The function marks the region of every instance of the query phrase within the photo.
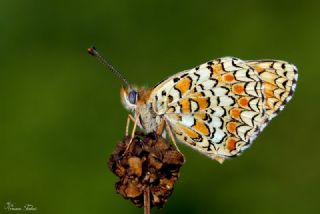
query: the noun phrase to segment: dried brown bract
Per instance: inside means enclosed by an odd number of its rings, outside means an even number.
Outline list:
[[[136,134],[130,146],[126,152],[125,151],[130,140],[130,137],[126,137],[119,142],[116,149],[112,154],[109,160],[109,167],[113,173],[121,179],[116,184],[116,191],[121,194],[124,198],[129,199],[137,206],[139,207],[143,206],[144,200],[144,192],[148,187],[150,191],[150,200],[151,206],[162,207],[166,202],[173,191],[174,183],[179,176],[179,170],[184,162],[184,156],[178,151],[165,139],[153,133],[148,134],[136,133]]]

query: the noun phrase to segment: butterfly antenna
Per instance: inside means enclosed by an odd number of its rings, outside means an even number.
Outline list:
[[[125,77],[118,71],[103,57],[102,57],[96,49],[95,46],[91,46],[91,47],[87,49],[88,53],[93,56],[97,57],[98,60],[104,65],[113,73],[128,86],[130,86],[129,83]]]

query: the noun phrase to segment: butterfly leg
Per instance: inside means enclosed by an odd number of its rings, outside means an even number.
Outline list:
[[[138,113],[137,116],[136,114],[134,119],[132,116],[131,116],[134,122],[134,124],[131,134],[131,138],[128,144],[126,149],[123,154],[123,155],[126,154],[126,153],[130,147],[132,143],[133,139],[135,135],[135,132],[136,130],[139,117]],[[128,120],[130,124],[130,116],[128,116]]]
[[[169,124],[166,119],[163,119],[164,123],[165,121],[166,128],[168,131],[171,139],[174,145],[178,152],[182,154],[180,150],[177,145],[176,141],[171,128]]]
[[[139,117],[139,115],[137,114],[134,119],[134,124],[131,134],[131,139],[129,143],[130,145],[135,135],[135,132],[136,130]]]
[[[160,135],[158,136],[162,135],[164,129],[165,121],[166,120],[162,120],[159,125],[159,128],[158,126],[156,133],[158,134],[156,135]]]
[[[128,114],[128,116],[126,126],[126,130],[125,134],[127,137],[129,133],[129,129],[130,121],[135,122],[135,121],[134,117],[130,114]]]

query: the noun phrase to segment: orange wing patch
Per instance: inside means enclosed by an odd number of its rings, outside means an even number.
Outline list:
[[[206,117],[206,113],[202,113],[198,112],[199,113],[195,113],[195,117],[197,117],[199,119],[204,120]]]
[[[236,94],[243,94],[244,92],[244,88],[243,84],[234,84],[232,87],[232,91]]]
[[[227,129],[230,133],[234,133],[235,132],[237,127],[237,123],[235,122],[229,122],[227,125]]]
[[[179,102],[181,106],[181,112],[186,113],[190,113],[191,111],[190,106],[191,108],[190,101],[187,99],[183,99],[180,101]]]
[[[196,98],[203,97],[203,94],[200,92],[195,92],[195,88],[192,92],[192,97]]]
[[[273,84],[269,83],[265,82],[267,83],[264,83],[264,88],[265,86],[264,91],[267,99],[268,98],[273,97],[273,91],[278,87]]]
[[[196,132],[189,128],[183,125],[179,125],[179,128],[188,136],[192,139],[199,139],[200,137],[200,135]]]
[[[233,74],[229,73],[223,76],[224,81],[229,82],[231,82],[235,80],[235,78]]]
[[[196,102],[198,105],[200,110],[203,110],[209,107],[210,103],[209,102],[209,98],[207,97],[198,97],[191,99]]]
[[[223,73],[223,69],[221,64],[216,64],[212,66],[214,74],[217,75],[221,75],[219,74]]]
[[[248,97],[243,97],[239,99],[238,102],[238,103],[240,106],[245,108],[249,106],[248,105],[250,98]]]
[[[189,78],[187,77],[182,79],[176,83],[175,88],[180,91],[181,95],[181,96],[187,92],[191,87],[192,80]]]
[[[236,145],[237,141],[235,138],[228,138],[228,140],[226,142],[227,149],[230,151],[232,151],[236,149]]]
[[[260,73],[266,70],[264,69],[266,68],[261,67],[257,65],[253,66],[252,67],[259,73]]]
[[[198,120],[197,119],[196,124],[191,128],[193,128],[202,134],[206,136],[209,136],[210,135],[210,131],[208,127],[202,122]]]
[[[240,114],[241,112],[239,108],[233,108],[230,110],[230,114],[232,118],[239,120],[240,118]]]

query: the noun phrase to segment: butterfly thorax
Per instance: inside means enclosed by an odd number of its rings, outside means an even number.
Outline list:
[[[137,92],[136,104],[131,104],[127,98],[130,89],[124,88],[122,88],[121,91],[122,102],[126,109],[132,112],[133,112],[135,118],[138,118],[138,126],[143,129],[148,133],[152,132],[157,130],[161,121],[161,115],[159,115],[154,111],[152,103],[149,99],[152,90],[150,89],[135,89]]]

